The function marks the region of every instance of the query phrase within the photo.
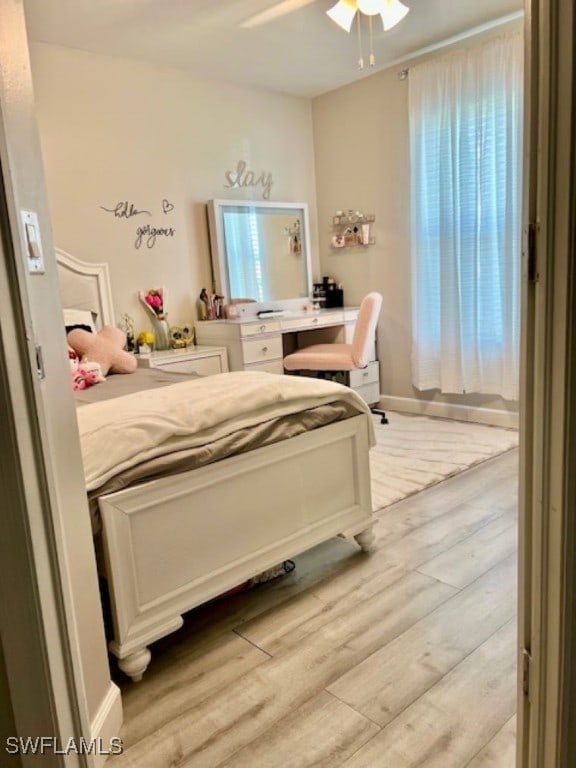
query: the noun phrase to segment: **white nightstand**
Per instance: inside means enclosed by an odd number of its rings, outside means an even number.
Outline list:
[[[147,355],[136,355],[139,367],[154,367],[169,371],[181,373],[193,373],[204,376],[216,374],[228,371],[227,351],[225,347],[204,346],[191,346],[181,349],[173,349],[162,351],[155,351]]]

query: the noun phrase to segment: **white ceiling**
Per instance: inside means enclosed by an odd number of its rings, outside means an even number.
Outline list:
[[[412,10],[397,27],[384,34],[379,17],[374,18],[376,68],[359,71],[356,66],[358,51],[355,25],[350,35],[340,29],[325,13],[336,0],[24,0],[30,39],[189,70],[216,79],[308,97],[316,96],[408,58],[414,53],[521,11],[524,0],[403,0]],[[277,11],[292,10],[263,24],[249,28],[240,27],[243,22],[272,7]],[[364,55],[367,60],[368,27],[364,25]]]

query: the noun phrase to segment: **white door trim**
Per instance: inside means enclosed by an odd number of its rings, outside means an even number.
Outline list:
[[[6,669],[7,695],[10,700],[17,732],[6,737],[53,735],[61,739],[82,735],[81,711],[70,663],[70,649],[63,629],[66,625],[61,580],[55,549],[51,546],[48,525],[50,509],[42,457],[38,450],[35,401],[31,391],[30,372],[22,312],[13,272],[13,253],[6,253],[12,241],[5,208],[0,208],[0,283],[4,288],[0,302],[0,459],[2,469],[2,535],[0,539],[0,633]],[[42,763],[51,766],[86,766],[85,758],[73,755],[65,764],[63,755],[45,754]],[[0,174],[0,200],[5,200],[3,179]],[[0,119],[0,159],[3,153],[2,125]],[[1,755],[13,745],[0,744]],[[22,766],[35,758],[21,756]]]
[[[527,19],[532,28],[532,49],[537,58],[533,72],[537,73],[537,100],[534,105],[532,123],[537,132],[532,171],[537,232],[535,237],[538,280],[529,292],[526,330],[533,335],[533,356],[527,355],[523,422],[525,426],[522,479],[521,580],[525,587],[521,604],[521,637],[530,654],[529,695],[521,699],[519,726],[519,766],[531,768],[569,768],[573,763],[574,736],[569,728],[576,698],[573,660],[575,629],[574,605],[576,537],[573,506],[575,498],[576,422],[576,365],[575,332],[576,272],[574,261],[576,218],[576,134],[574,120],[576,97],[574,42],[574,8],[572,0],[531,0]]]

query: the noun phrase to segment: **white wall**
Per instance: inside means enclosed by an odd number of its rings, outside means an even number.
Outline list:
[[[138,290],[161,286],[167,288],[169,321],[174,324],[195,319],[195,301],[203,287],[210,287],[211,277],[205,203],[209,198],[262,199],[262,185],[228,190],[225,174],[243,159],[258,178],[262,172],[272,175],[271,201],[307,202],[311,210],[313,255],[317,250],[315,189],[311,100],[213,82],[180,71],[33,42],[31,52],[36,105],[56,245],[82,259],[110,262],[116,317],[126,311],[136,319],[136,331],[149,325],[136,297]],[[174,237],[158,237],[154,248],[135,247],[137,226],[174,227]],[[112,209],[122,200],[153,213],[125,219],[102,210],[100,205]],[[163,198],[175,208],[166,215],[162,208]]]
[[[317,185],[319,242],[322,274],[332,276],[343,283],[346,304],[357,304],[368,290],[378,290],[384,295],[383,308],[378,331],[378,353],[381,371],[381,392],[392,398],[407,398],[417,400],[423,409],[431,402],[502,410],[516,412],[517,404],[502,401],[499,397],[472,395],[442,395],[436,391],[419,392],[412,386],[410,361],[411,347],[410,215],[408,93],[408,80],[399,80],[398,71],[409,64],[377,73],[313,100],[314,141]],[[366,248],[334,249],[330,247],[330,224],[336,211],[350,209],[377,215],[371,230],[377,244]]]

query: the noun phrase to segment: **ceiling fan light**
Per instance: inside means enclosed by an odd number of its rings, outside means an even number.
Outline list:
[[[336,4],[326,12],[328,16],[346,32],[350,32],[353,20],[357,10],[357,6],[355,0],[340,0]]]
[[[376,15],[383,12],[383,8],[384,4],[383,0],[357,0],[357,6],[360,11],[366,15]]]
[[[398,0],[383,0],[384,6],[380,8],[380,13],[385,32],[389,30],[399,23],[406,16],[410,9]]]

